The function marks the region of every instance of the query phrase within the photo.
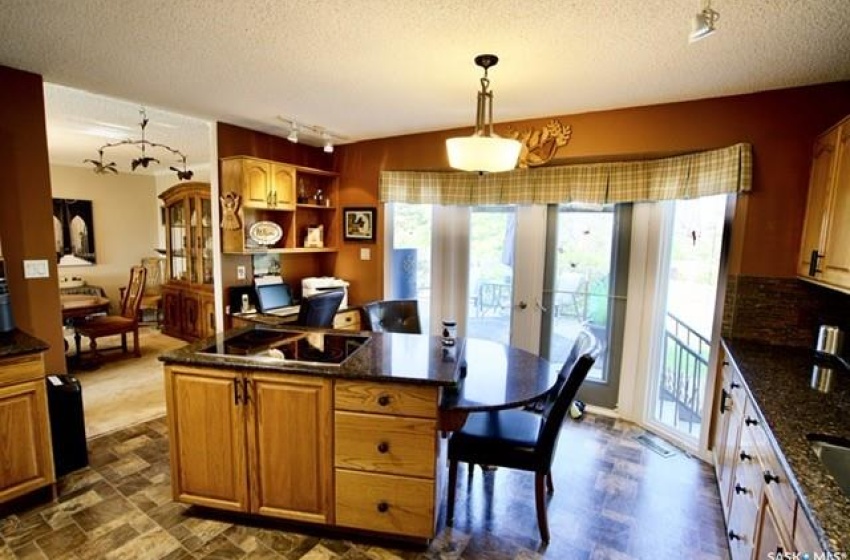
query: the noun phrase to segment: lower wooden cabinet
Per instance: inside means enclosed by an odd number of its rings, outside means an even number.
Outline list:
[[[437,423],[439,388],[335,379],[322,377],[170,365],[164,367],[170,442],[173,496],[176,501],[221,509],[426,539],[433,538],[445,481],[445,439],[438,436]]]
[[[212,292],[186,288],[172,284],[162,286],[163,308],[163,315],[162,330],[165,334],[190,341],[215,335],[215,321],[214,298]]]
[[[441,474],[444,470],[444,446],[437,433],[438,391],[434,388],[360,382],[337,381],[335,388],[335,434],[336,522],[341,526],[429,539],[434,536],[438,508],[443,487]]]
[[[165,372],[169,428],[171,435],[171,462],[174,500],[226,510],[248,512],[290,519],[328,523],[332,522],[331,495],[331,380],[291,375],[248,374],[225,370],[168,366]]]
[[[722,504],[725,516],[732,560],[766,559],[769,553],[800,551],[816,552],[821,550],[812,528],[806,520],[782,462],[773,447],[768,427],[764,425],[756,404],[746,390],[740,374],[729,361],[721,360],[723,367],[718,409],[714,419],[714,458]]]
[[[50,436],[43,359],[41,354],[0,359],[0,504],[51,484],[55,481]]]

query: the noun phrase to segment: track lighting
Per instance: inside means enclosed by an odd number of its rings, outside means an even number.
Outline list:
[[[694,15],[692,22],[691,32],[689,36],[689,42],[694,42],[706,37],[714,33],[716,29],[715,24],[719,19],[719,13],[711,8],[710,0],[707,0],[700,12]]]
[[[298,143],[299,138],[298,137],[298,127],[297,123],[293,121],[291,124],[291,128],[289,134],[286,139],[293,143]]]
[[[300,123],[282,116],[277,116],[277,118],[288,126],[289,132],[286,138],[293,143],[297,143],[302,139],[307,145],[317,146],[321,145],[325,153],[333,153],[337,142],[345,139],[345,138],[328,130],[323,127]]]
[[[333,153],[334,147],[332,140],[327,132],[322,132],[322,138],[324,142],[323,151],[326,153]]]

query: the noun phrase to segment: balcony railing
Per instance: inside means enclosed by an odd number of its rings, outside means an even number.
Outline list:
[[[666,317],[663,360],[659,394],[659,419],[675,428],[693,435],[698,432],[702,420],[703,400],[710,348],[709,340],[676,316],[668,313]],[[669,404],[673,405],[672,416],[667,408]]]

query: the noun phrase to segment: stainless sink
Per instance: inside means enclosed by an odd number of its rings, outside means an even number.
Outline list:
[[[809,434],[807,437],[813,450],[832,476],[835,478],[845,495],[850,496],[850,440],[835,438],[828,436],[816,434]]]

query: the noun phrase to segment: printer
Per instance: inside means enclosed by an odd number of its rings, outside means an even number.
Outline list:
[[[339,309],[346,309],[348,301],[348,288],[349,284],[347,281],[333,277],[307,277],[302,279],[302,298],[307,298],[322,292],[336,290],[344,291],[344,295],[341,303]]]

